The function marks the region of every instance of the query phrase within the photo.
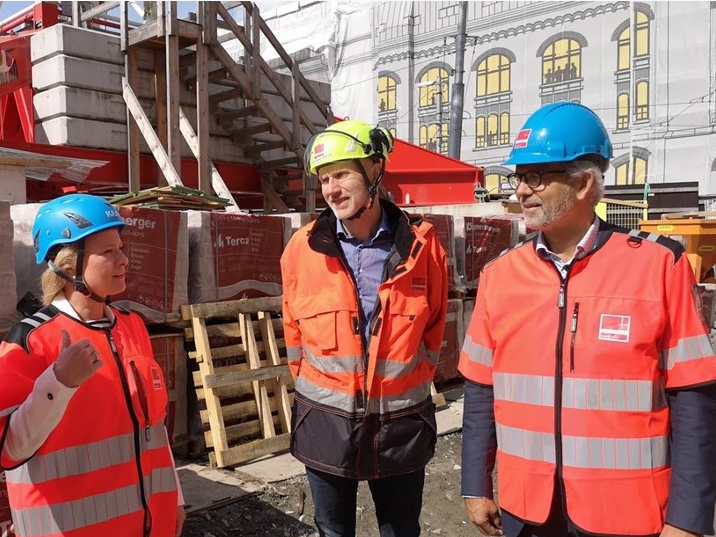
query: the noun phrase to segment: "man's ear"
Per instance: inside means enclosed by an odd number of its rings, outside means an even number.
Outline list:
[[[596,177],[592,171],[584,171],[579,176],[574,179],[575,183],[576,195],[578,199],[583,200],[588,198],[594,186],[594,182],[596,181]]]

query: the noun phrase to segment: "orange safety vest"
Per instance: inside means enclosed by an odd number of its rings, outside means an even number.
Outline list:
[[[50,305],[14,327],[0,346],[0,425],[5,432],[9,416],[29,395],[38,376],[55,361],[60,352],[60,330],[65,328],[74,342],[87,337],[99,351],[103,365],[72,397],[61,420],[38,451],[27,461],[12,461],[2,458],[15,532],[18,537],[96,537],[102,535],[136,537],[173,537],[177,510],[177,485],[173,461],[164,426],[167,394],[162,373],[154,358],[146,329],[138,315],[114,309],[116,320],[111,328],[95,328],[70,317]]]
[[[469,380],[493,387],[497,441],[499,502],[502,509],[531,524],[544,524],[549,514],[555,480],[562,488],[568,518],[582,530],[598,534],[640,535],[657,534],[663,529],[669,489],[670,416],[665,390],[713,382],[716,378],[716,359],[694,299],[694,278],[688,261],[677,244],[665,238],[613,231],[604,244],[582,259],[574,260],[564,281],[553,265],[535,255],[533,242],[524,243],[498,258],[484,269],[460,361],[460,370]]]
[[[411,252],[379,288],[380,313],[372,327],[367,360],[364,356],[359,327],[358,302],[355,285],[342,257],[330,257],[309,247],[308,240],[315,222],[298,231],[287,246],[282,261],[284,294],[283,303],[285,334],[290,366],[295,377],[297,391],[311,399],[350,413],[365,406],[368,413],[384,413],[401,410],[424,401],[429,396],[443,335],[447,287],[445,254],[436,237],[432,225],[424,220],[417,228]]]

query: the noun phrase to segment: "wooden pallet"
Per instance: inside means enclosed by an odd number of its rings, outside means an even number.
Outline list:
[[[206,430],[205,437],[207,447],[211,448],[210,462],[213,467],[224,467],[243,463],[262,456],[287,450],[289,446],[293,384],[287,362],[281,319],[275,315],[281,311],[281,296],[182,306],[182,318],[192,323],[185,331],[185,340],[194,344],[196,350],[188,354],[199,363],[199,371],[193,374],[199,402],[205,402],[205,410],[199,411]]]

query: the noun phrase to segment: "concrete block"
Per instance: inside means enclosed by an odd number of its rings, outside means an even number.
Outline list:
[[[33,99],[36,117],[39,121],[43,122],[57,117],[68,116],[121,124],[126,124],[126,106],[122,95],[62,85],[56,86],[36,94]],[[152,124],[156,126],[156,101],[152,99],[140,99],[144,111]],[[215,121],[209,121],[210,133],[214,136],[228,136],[227,132]],[[182,104],[182,109],[196,130],[196,108]]]
[[[76,27],[66,24],[57,24],[39,32],[31,37],[31,61],[36,63],[59,54],[119,65],[124,65],[124,57],[120,50],[120,40],[119,36],[103,32]],[[148,50],[140,50],[138,54],[138,65],[140,69],[153,69],[153,56]]]
[[[0,258],[0,281],[4,282],[0,287],[0,328],[4,330],[9,328],[18,321],[20,317],[16,310],[17,299],[16,288],[16,281],[14,261],[12,255],[5,255]],[[11,216],[11,206],[9,201],[5,200],[0,200],[0,250],[9,254],[12,250],[14,237],[14,233]]]

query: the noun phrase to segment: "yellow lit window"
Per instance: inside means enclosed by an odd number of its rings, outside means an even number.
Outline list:
[[[498,145],[498,116],[495,114],[490,114],[487,119],[487,126],[488,130],[487,135],[487,146],[494,146]]]
[[[421,107],[434,106],[439,102],[443,104],[449,101],[450,97],[449,92],[449,83],[448,74],[445,69],[437,68],[432,68],[423,74],[419,81],[419,102]]]
[[[381,76],[378,80],[378,102],[379,112],[382,112],[396,109],[396,97],[397,93],[396,88],[396,80],[389,76]]]
[[[644,184],[647,178],[647,160],[637,156],[634,156],[631,160],[631,162],[625,162],[616,168],[616,185],[635,184]]]
[[[629,104],[629,97],[628,93],[623,93],[618,96],[617,107],[617,130],[624,130],[629,128],[629,115],[630,111]]]
[[[494,173],[485,175],[485,187],[488,193],[497,193],[500,191],[501,175]]]
[[[620,34],[618,40],[618,61],[617,70],[625,70],[630,68],[630,28],[626,27]]]
[[[542,81],[544,84],[553,83],[558,83],[571,80],[576,79],[581,77],[581,47],[577,41],[572,39],[562,39],[548,46],[543,55],[542,68]]]
[[[641,56],[648,55],[650,50],[649,39],[650,41],[650,30],[648,17],[644,13],[636,11],[635,40],[636,47],[635,52],[635,56]]]
[[[484,117],[476,117],[476,135],[475,148],[484,148],[486,145],[486,121]]]
[[[494,54],[481,61],[477,68],[477,96],[480,97],[505,92],[510,90],[510,60],[506,55]]]
[[[508,145],[510,142],[510,117],[509,113],[505,112],[500,115],[499,145]]]
[[[649,85],[648,81],[639,81],[636,86],[636,92],[635,115],[637,121],[649,119]]]

